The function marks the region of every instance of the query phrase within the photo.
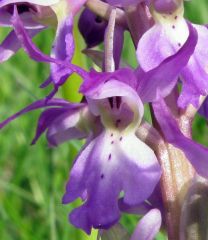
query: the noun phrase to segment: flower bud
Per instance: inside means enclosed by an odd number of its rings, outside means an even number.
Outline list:
[[[202,240],[207,239],[208,233],[208,181],[201,177],[196,177],[188,193],[182,209],[181,219],[180,230],[180,240]]]
[[[107,24],[105,21],[98,16],[97,16],[88,9],[85,9],[82,13],[79,20],[78,26],[81,33],[87,45],[87,48],[90,48],[95,46],[103,42],[104,38],[105,31]]]

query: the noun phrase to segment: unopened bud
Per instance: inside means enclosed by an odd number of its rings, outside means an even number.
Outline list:
[[[208,181],[203,178],[197,176],[190,188],[184,203],[182,210],[181,218],[180,231],[180,240],[203,240],[208,239]]]

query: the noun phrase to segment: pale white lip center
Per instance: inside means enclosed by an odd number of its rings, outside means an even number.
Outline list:
[[[152,14],[156,24],[161,24],[163,28],[164,33],[171,41],[176,43],[176,46],[180,47],[184,44],[187,39],[189,35],[189,32],[187,24],[183,16],[184,14],[183,4],[175,12],[171,12],[167,14],[162,14],[157,12],[153,10],[153,12]]]

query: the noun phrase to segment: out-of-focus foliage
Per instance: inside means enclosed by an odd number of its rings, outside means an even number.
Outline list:
[[[68,213],[75,205],[67,206],[61,205],[61,199],[64,192],[64,188],[72,162],[81,146],[81,142],[75,141],[66,143],[59,147],[54,149],[49,149],[43,136],[35,146],[29,146],[35,131],[35,127],[39,113],[37,110],[37,113],[30,113],[14,122],[1,131],[0,138],[0,239],[9,240],[96,240],[95,233],[90,238],[69,224],[67,218]],[[36,63],[30,60],[23,51],[21,51],[9,61],[0,65],[0,121],[37,99],[44,97],[51,89],[41,90],[37,87],[45,80],[49,72],[49,66],[41,63]],[[196,23],[208,23],[208,4],[207,0],[194,0],[186,3],[186,16]],[[206,123],[202,118],[198,117],[194,122],[194,138],[198,141],[204,144],[208,144],[208,132]],[[35,38],[36,43],[44,52],[49,53],[54,32],[47,30],[39,36]],[[133,46],[127,33],[127,36],[123,54],[125,62],[135,67],[136,65],[136,60]],[[124,215],[121,222],[127,226],[129,232],[132,232],[139,218],[134,216]],[[65,97],[71,94],[66,86],[63,91]],[[2,39],[7,30],[0,30],[0,39]],[[157,239],[161,240],[166,238],[160,233]],[[85,67],[91,65],[83,60]]]

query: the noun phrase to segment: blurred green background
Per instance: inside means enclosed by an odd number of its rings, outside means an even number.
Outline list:
[[[70,210],[75,207],[78,203],[66,206],[61,204],[61,201],[68,175],[72,162],[81,146],[81,142],[77,141],[66,143],[54,149],[49,149],[43,136],[34,147],[29,145],[34,135],[37,119],[40,112],[38,111],[26,115],[13,122],[1,131],[0,138],[0,239],[7,240],[96,240],[96,231],[89,237],[69,224],[67,217]],[[47,78],[49,71],[49,66],[31,61],[22,50],[7,62],[0,65],[0,122],[4,119],[27,105],[37,99],[42,98],[48,93],[50,89],[40,90],[39,85]],[[208,23],[208,4],[207,0],[194,0],[186,3],[186,16],[195,23]],[[208,133],[206,121],[198,116],[194,122],[193,136],[196,140],[204,144],[208,144]],[[51,43],[55,33],[51,30],[47,30],[35,38],[35,42],[44,52],[49,53]],[[84,45],[83,41],[76,30],[75,34],[78,50],[74,61],[84,67],[88,68],[91,64],[80,52]],[[127,34],[124,50],[124,57],[126,62],[135,67],[136,63],[134,49],[132,44]],[[63,90],[60,94],[69,99],[74,99],[78,96],[71,95],[69,88],[81,80],[74,76],[67,83]],[[132,232],[137,222],[138,218],[130,215],[126,215],[121,219],[130,232]],[[9,29],[0,29],[0,39],[2,40]],[[161,240],[166,238],[161,234],[156,238]]]

